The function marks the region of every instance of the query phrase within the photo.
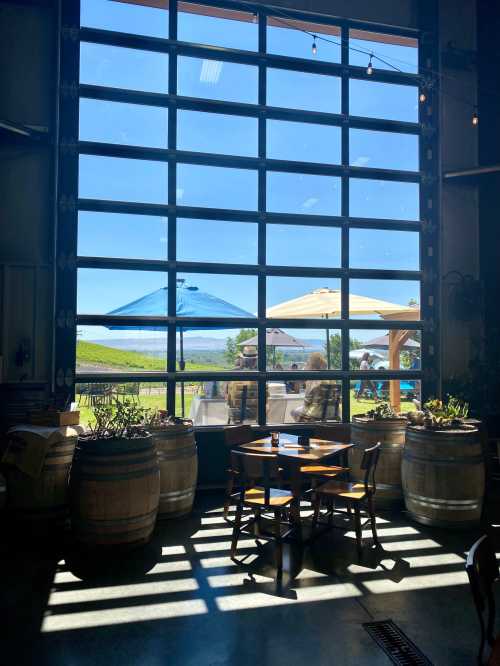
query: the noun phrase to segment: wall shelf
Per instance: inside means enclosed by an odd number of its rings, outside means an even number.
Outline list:
[[[498,173],[500,173],[500,164],[495,164],[497,165],[482,166],[456,171],[445,172],[442,178],[446,181],[460,181],[466,179],[470,180],[475,179],[480,176],[488,175]]]
[[[9,145],[16,144],[20,144],[24,145],[32,143],[47,143],[49,139],[49,132],[47,127],[35,126],[18,123],[0,118],[0,141],[4,142]]]

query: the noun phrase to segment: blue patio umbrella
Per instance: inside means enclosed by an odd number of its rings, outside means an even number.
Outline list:
[[[177,279],[176,292],[176,315],[184,317],[210,318],[215,317],[238,318],[254,318],[252,314],[224,300],[200,290],[195,286],[187,286],[184,279]],[[111,311],[106,314],[124,316],[168,316],[168,287],[163,287],[121,307]],[[180,333],[180,369],[185,370],[183,342],[183,332],[191,330],[205,330],[224,329],[224,326],[183,326],[178,328]],[[135,330],[166,331],[167,327],[163,325],[146,325],[134,326],[114,324],[106,327],[111,330]],[[181,396],[182,406],[182,413],[184,416],[184,385],[182,384]]]

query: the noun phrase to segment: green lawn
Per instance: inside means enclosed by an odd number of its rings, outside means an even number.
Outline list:
[[[77,343],[77,366],[81,365],[102,367],[103,370],[119,370],[136,372],[139,371],[164,371],[166,367],[165,360],[154,356],[133,351],[121,350],[101,344],[80,340]],[[211,364],[195,363],[186,360],[186,370],[195,371],[200,371],[213,370],[217,371],[224,370],[223,366]]]

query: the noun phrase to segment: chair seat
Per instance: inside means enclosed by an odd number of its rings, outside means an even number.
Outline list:
[[[307,466],[308,465],[300,467],[300,472],[305,475],[325,477],[328,478],[332,478],[344,472],[348,472],[350,468],[345,468],[338,466],[330,465],[313,465]]]
[[[350,500],[355,500],[359,501],[364,499],[367,495],[364,484],[362,483],[357,483],[334,481],[329,481],[316,489],[316,492],[323,495],[335,496]]]
[[[293,500],[293,496],[289,491],[285,490],[271,488],[269,502],[266,503],[265,498],[265,493],[264,488],[259,487],[255,487],[245,491],[245,504],[260,506],[264,506],[279,507],[288,505]]]

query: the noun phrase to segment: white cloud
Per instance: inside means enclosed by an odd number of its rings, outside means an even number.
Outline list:
[[[353,166],[355,166],[360,167],[365,166],[369,163],[370,159],[370,157],[366,156],[360,156],[354,161]]]
[[[309,209],[316,205],[319,201],[319,199],[315,197],[309,197],[303,202],[302,207],[302,208],[307,209]]]

